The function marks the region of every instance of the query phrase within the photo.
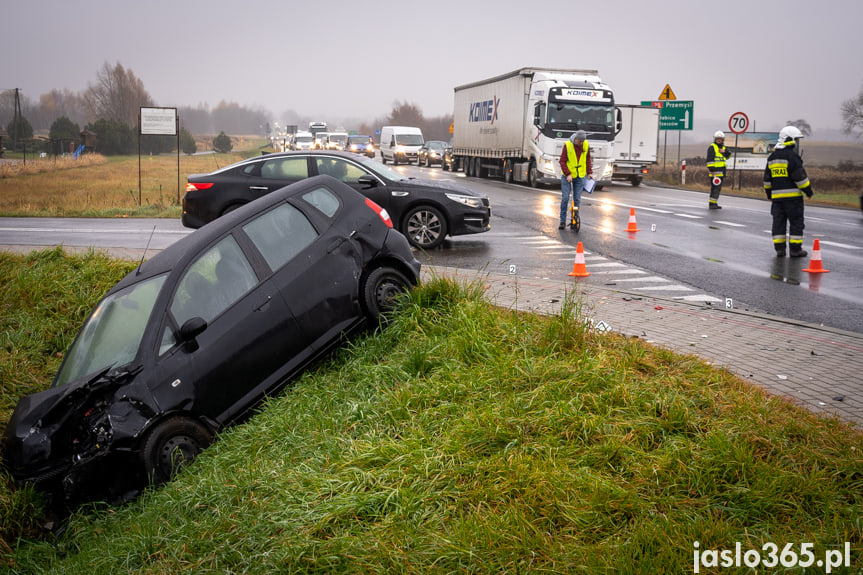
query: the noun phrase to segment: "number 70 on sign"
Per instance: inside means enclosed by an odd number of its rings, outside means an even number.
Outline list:
[[[729,119],[729,129],[736,134],[741,134],[747,131],[749,124],[749,120],[746,114],[742,112],[735,112]]]

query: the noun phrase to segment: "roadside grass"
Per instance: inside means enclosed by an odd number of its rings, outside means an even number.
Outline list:
[[[29,161],[25,164],[0,164],[0,216],[59,217],[150,217],[179,218],[181,214],[180,200],[185,191],[186,178],[189,174],[209,172],[254,155],[267,148],[253,148],[222,154],[180,155],[179,163],[176,155],[143,156],[140,160],[140,191],[139,186],[139,156],[115,156],[87,155],[77,160],[48,158]]]
[[[301,376],[286,393],[268,400],[250,421],[230,429],[175,480],[122,507],[82,506],[58,533],[39,533],[39,497],[27,491],[0,490],[0,525],[7,526],[2,562],[14,573],[526,573],[675,573],[692,571],[694,541],[703,549],[761,549],[766,544],[814,544],[816,557],[851,542],[852,571],[863,569],[863,436],[848,425],[804,411],[694,357],[680,355],[633,338],[590,331],[571,293],[558,316],[541,316],[497,308],[484,301],[481,277],[467,285],[433,277],[405,298],[388,328],[359,337]],[[101,268],[103,261],[66,255],[81,275]],[[24,306],[22,290],[3,290],[4,310]],[[59,257],[53,250],[18,263],[30,268]],[[54,370],[56,345],[37,343],[43,358]],[[59,334],[35,330],[29,338],[57,338]],[[18,342],[3,343],[5,363]],[[10,394],[5,373],[0,381],[3,396]],[[704,567],[701,572],[728,572]]]
[[[831,166],[806,167],[814,192],[813,197],[804,199],[806,204],[853,208],[860,210],[860,195],[863,191],[863,170],[852,171],[844,170]],[[722,195],[749,197],[766,200],[763,184],[763,175],[759,170],[729,174],[723,184]],[[709,193],[710,189],[708,171],[705,166],[686,166],[686,185],[682,187],[679,173],[667,172],[663,174],[658,171],[650,176],[663,183],[691,190],[703,191]]]

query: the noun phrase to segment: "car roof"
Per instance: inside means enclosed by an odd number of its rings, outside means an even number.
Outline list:
[[[112,292],[147,278],[171,271],[177,267],[185,267],[186,262],[197,257],[199,253],[214,241],[227,233],[249,217],[248,206],[254,206],[255,213],[264,211],[270,207],[283,202],[288,198],[296,196],[323,185],[342,197],[347,193],[357,193],[351,187],[328,175],[318,175],[288,185],[262,197],[234,211],[221,216],[175,242],[143,263],[138,269],[125,277],[110,290]]]

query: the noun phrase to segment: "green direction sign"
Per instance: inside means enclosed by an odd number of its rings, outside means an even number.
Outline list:
[[[653,107],[660,110],[660,118],[659,120],[660,130],[693,130],[694,101],[670,100],[664,100],[660,101],[642,101],[640,105]]]

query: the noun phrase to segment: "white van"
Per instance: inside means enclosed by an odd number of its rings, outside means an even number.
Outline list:
[[[419,149],[424,143],[424,139],[420,128],[403,126],[384,126],[381,131],[380,149],[383,163],[386,163],[390,159],[395,166],[399,163],[417,163],[417,153]]]

